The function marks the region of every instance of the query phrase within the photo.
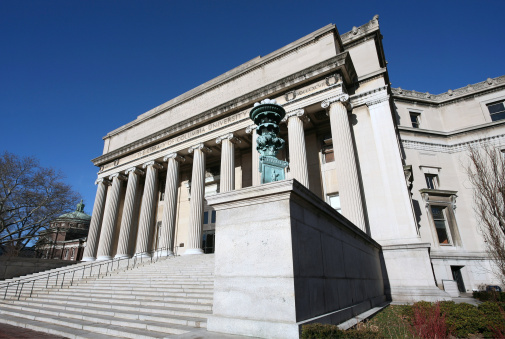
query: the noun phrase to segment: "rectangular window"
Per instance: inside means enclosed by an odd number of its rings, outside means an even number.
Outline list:
[[[446,208],[439,206],[431,206],[431,210],[433,219],[437,234],[439,243],[442,244],[450,244],[449,233],[448,235],[447,226],[444,210]]]
[[[208,211],[205,211],[204,214],[204,219],[203,223],[206,224],[208,224],[209,214],[208,216]]]
[[[325,146],[322,151],[324,159],[324,163],[334,162],[334,154],[333,147],[331,146]]]
[[[339,194],[337,193],[338,194],[329,195],[328,197],[328,201],[329,205],[333,208],[338,212],[341,213],[341,207]]]
[[[499,102],[492,103],[488,105],[487,105],[490,115],[492,121],[496,121],[505,119],[505,101],[501,101]]]
[[[427,188],[432,189],[438,189],[439,186],[438,175],[434,174],[425,174],[426,184],[427,184]]]
[[[414,128],[420,128],[420,113],[413,112],[409,112],[412,126]]]
[[[215,223],[216,221],[216,211],[212,211],[211,216],[211,223]]]

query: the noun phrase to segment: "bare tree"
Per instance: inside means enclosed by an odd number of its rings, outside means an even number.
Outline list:
[[[72,210],[79,198],[79,194],[73,191],[71,187],[63,182],[63,174],[51,168],[45,168],[40,165],[38,160],[32,157],[21,157],[5,151],[0,157],[0,249],[5,253],[13,254],[18,253],[37,236],[39,231],[48,227],[50,221],[61,214]]]
[[[475,208],[479,221],[479,226],[487,245],[487,250],[489,255],[495,264],[497,270],[495,273],[505,287],[505,157],[499,148],[490,145],[486,145],[479,148],[475,146],[469,147],[469,154],[470,164],[467,168],[467,172],[474,189]]]

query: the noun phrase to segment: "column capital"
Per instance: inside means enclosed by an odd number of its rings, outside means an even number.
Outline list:
[[[207,147],[202,143],[195,145],[189,148],[188,151],[189,153],[193,153],[195,149],[196,150],[200,150],[205,153],[211,153],[212,151],[211,149]]]
[[[373,98],[365,103],[369,107],[381,104],[382,103],[389,103],[389,101],[390,95],[383,93],[385,94],[378,97]]]
[[[163,166],[157,162],[155,161],[150,161],[145,163],[142,165],[142,169],[143,167],[144,169],[150,166],[151,166],[156,169],[160,169],[164,167]]]
[[[118,180],[126,181],[127,179],[127,177],[119,173],[114,173],[116,174],[113,174],[109,176],[109,180],[113,180],[114,178],[118,178]]]
[[[136,167],[132,167],[128,169],[125,172],[126,176],[127,175],[131,172],[133,172],[135,174],[139,175],[143,175],[144,173],[145,172],[140,169]]]
[[[184,162],[186,160],[185,157],[181,156],[174,152],[175,153],[166,154],[168,155],[164,156],[163,161],[166,162],[170,159],[173,159],[178,162]]]
[[[228,133],[228,134],[221,136],[216,139],[216,143],[219,144],[224,140],[228,140],[233,143],[235,144],[237,143],[241,143],[241,141],[239,138],[235,137],[233,133]]]
[[[283,122],[287,122],[290,118],[294,117],[298,117],[301,120],[305,122],[309,122],[310,120],[306,114],[305,109],[303,108],[299,109],[297,109],[290,111],[286,112],[286,113],[285,117],[280,121]]]
[[[339,102],[343,104],[349,112],[353,107],[350,102],[350,98],[348,94],[344,93],[341,94],[327,99],[326,99],[321,103],[321,107],[324,108],[328,108],[332,103]]]
[[[99,178],[95,181],[95,185],[100,184],[98,183],[103,183],[105,185],[111,185],[111,181],[108,179],[104,177],[103,178]]]
[[[257,125],[253,124],[251,125],[250,125],[246,128],[245,132],[248,134],[252,134],[254,130],[258,129],[257,128]]]

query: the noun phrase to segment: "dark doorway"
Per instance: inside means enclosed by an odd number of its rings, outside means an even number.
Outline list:
[[[215,237],[215,232],[211,232],[207,233],[204,233],[203,238],[203,247],[204,253],[208,254],[209,253],[214,253]]]
[[[462,275],[461,270],[464,266],[451,266],[452,275],[454,280],[457,282],[458,290],[461,292],[466,292],[466,291]]]

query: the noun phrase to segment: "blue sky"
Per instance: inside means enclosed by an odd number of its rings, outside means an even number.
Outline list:
[[[340,34],[365,23],[378,13],[391,82],[394,87],[439,93],[505,74],[505,27],[503,23],[504,1],[215,1],[149,1],[0,0],[0,151],[8,150],[19,155],[31,155],[39,158],[42,164],[62,170],[73,187],[83,195],[86,205],[85,212],[91,213],[95,192],[94,182],[98,170],[89,160],[101,155],[103,144],[102,137],[112,130],[134,119],[140,114],[217,76],[259,55],[265,55],[330,23],[336,24]]]

